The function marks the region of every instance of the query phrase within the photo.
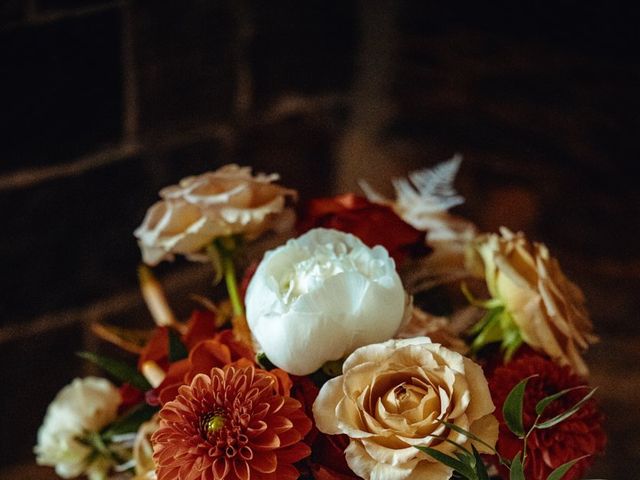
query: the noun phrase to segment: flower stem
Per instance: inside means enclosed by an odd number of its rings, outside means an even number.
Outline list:
[[[222,269],[223,267],[225,281],[234,315],[244,315],[244,308],[238,290],[235,268],[231,252],[229,252],[225,249],[222,249]]]

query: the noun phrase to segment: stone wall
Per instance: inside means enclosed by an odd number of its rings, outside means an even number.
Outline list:
[[[529,5],[500,1],[487,6],[415,1],[186,0],[179,2],[72,0],[7,0],[0,7],[0,200],[5,217],[0,240],[0,369],[2,427],[0,431],[0,466],[30,463],[37,428],[54,393],[72,377],[87,371],[72,352],[98,346],[86,327],[93,320],[143,324],[150,322],[137,293],[135,267],[140,258],[132,233],[161,187],[188,175],[235,162],[281,173],[283,183],[299,189],[303,198],[354,189],[359,176],[386,190],[391,177],[462,153],[465,158],[458,184],[468,203],[459,210],[488,230],[503,224],[545,241],[585,292],[603,343],[592,353],[596,380],[601,383],[612,436],[609,455],[594,474],[611,478],[626,478],[640,451],[638,429],[637,402],[631,398],[640,386],[637,345],[640,338],[640,251],[638,247],[640,196],[635,169],[639,156],[640,75],[633,18],[620,1],[587,5],[571,1]],[[158,269],[181,313],[188,312],[185,292],[207,293],[208,269],[179,262]],[[11,469],[11,478],[46,478],[47,470],[24,471]]]

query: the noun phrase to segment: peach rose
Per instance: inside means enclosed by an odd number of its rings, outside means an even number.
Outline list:
[[[295,198],[296,192],[272,183],[278,179],[278,174],[267,175],[261,174],[253,176],[250,168],[236,165],[227,165],[215,171],[185,178],[176,185],[169,186],[160,191],[161,200],[149,209],[141,225],[134,233],[139,242],[144,262],[152,266],[164,260],[172,260],[177,253],[195,259],[202,259],[204,250],[215,238],[236,234],[252,239],[269,229],[280,230],[293,227],[293,212],[285,206],[287,198]]]
[[[587,376],[589,371],[579,353],[598,339],[592,332],[593,327],[584,304],[585,300],[581,290],[564,276],[556,259],[551,256],[546,246],[538,243],[530,243],[522,232],[514,233],[503,227],[499,234],[488,234],[480,236],[474,241],[469,258],[469,269],[485,279],[490,295],[502,303],[506,312],[518,328],[523,341],[536,350],[544,352],[559,364],[569,366],[581,376]]]
[[[469,444],[468,438],[446,427],[440,421],[452,423],[476,435],[492,446],[496,443],[498,432],[498,423],[492,414],[494,407],[485,377],[481,368],[469,359],[430,341],[427,336],[364,346],[352,353],[343,364],[343,375],[330,380],[323,386],[313,406],[313,412],[318,430],[328,434],[345,434],[351,438],[345,453],[348,465],[358,475],[366,479],[394,480],[428,478],[432,480],[445,480],[450,478],[453,470],[414,447],[428,446],[450,455],[456,450],[456,446],[444,441],[443,437],[464,446]],[[489,453],[486,447],[478,443],[473,443],[479,452]]]

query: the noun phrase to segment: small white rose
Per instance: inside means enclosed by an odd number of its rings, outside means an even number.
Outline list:
[[[325,362],[342,358],[360,346],[385,340],[393,336],[402,322],[405,306],[405,293],[393,261],[383,247],[377,246],[372,249],[364,245],[356,236],[329,229],[314,229],[274,250],[267,252],[250,283],[245,299],[248,324],[260,347],[275,365],[296,376],[309,374],[321,367]]]
[[[97,467],[101,470],[110,467],[96,457],[96,462],[90,463],[87,459],[92,452],[91,448],[79,439],[88,434],[97,432],[116,419],[118,407],[122,401],[118,389],[104,378],[89,377],[82,379],[76,378],[72,383],[64,387],[49,406],[43,423],[38,432],[38,443],[34,448],[37,464],[55,467],[56,473],[63,478],[71,478],[88,473],[95,474]]]

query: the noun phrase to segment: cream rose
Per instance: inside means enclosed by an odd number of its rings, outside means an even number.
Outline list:
[[[155,480],[157,476],[155,470],[156,466],[153,457],[153,447],[151,441],[151,436],[159,429],[158,417],[153,415],[152,419],[140,425],[133,446],[133,458],[135,462],[135,475],[134,480]]]
[[[314,229],[276,249],[267,253],[249,284],[245,299],[248,325],[259,346],[276,366],[296,375],[307,375],[320,368],[327,361],[341,359],[360,346],[392,338],[403,320],[406,296],[393,260],[382,246],[369,248],[353,235],[329,229]]]
[[[38,432],[38,443],[34,449],[38,465],[53,466],[61,478],[72,478],[86,473],[91,478],[102,478],[112,463],[99,454],[91,461],[92,448],[80,439],[89,434],[98,432],[104,427],[115,420],[121,399],[118,389],[105,379],[94,377],[89,377],[82,379],[77,378],[69,385],[63,388],[49,406],[43,423]]]
[[[384,343],[365,346],[354,351],[343,364],[343,375],[330,380],[322,387],[312,409],[318,430],[328,434],[347,434],[350,438],[350,443],[345,452],[347,463],[354,472],[365,479],[386,480],[417,479],[444,480],[451,478],[452,470],[414,447],[428,446],[451,456],[457,447],[442,440],[442,436],[464,446],[469,444],[468,438],[448,428],[439,421],[452,423],[474,434],[493,446],[498,437],[498,422],[492,414],[494,409],[487,383],[481,368],[469,359],[430,341],[426,336],[402,340],[390,340]],[[480,452],[489,453],[488,449],[480,443],[473,443]]]
[[[556,259],[551,257],[546,246],[538,243],[530,243],[521,232],[515,234],[503,226],[499,234],[488,234],[480,236],[474,241],[469,257],[469,269],[484,278],[491,296],[500,301],[519,330],[523,341],[535,349],[544,352],[561,365],[568,365],[579,375],[588,376],[588,368],[579,354],[598,339],[592,332],[593,327],[584,304],[585,300],[581,290],[564,276]]]
[[[295,191],[273,184],[278,178],[277,174],[268,175],[260,174],[253,176],[250,168],[228,165],[214,171],[182,179],[178,185],[169,186],[160,191],[161,200],[149,209],[141,225],[134,233],[139,243],[145,264],[154,265],[164,260],[172,260],[175,254],[185,255],[193,259],[202,259],[204,250],[215,238],[235,234],[241,234],[248,238],[255,238],[268,229],[282,229],[292,225],[293,212],[286,207],[286,199],[296,197]]]

